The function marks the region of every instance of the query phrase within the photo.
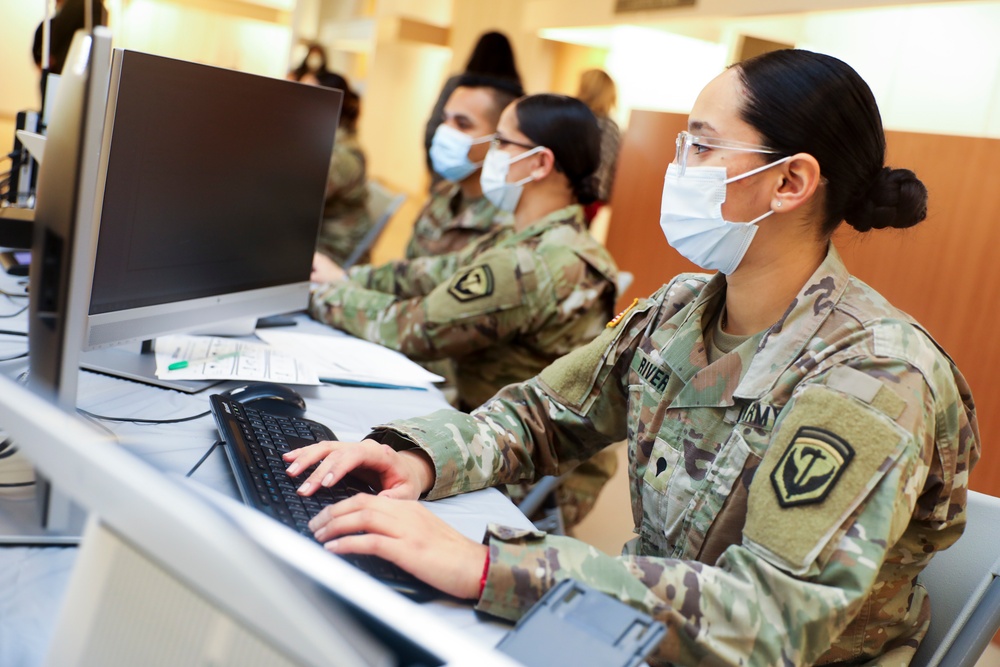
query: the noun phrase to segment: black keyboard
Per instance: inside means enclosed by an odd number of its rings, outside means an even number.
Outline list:
[[[279,406],[261,410],[222,395],[210,395],[211,408],[244,503],[262,511],[305,536],[313,538],[307,522],[324,507],[359,493],[375,493],[371,487],[357,478],[349,476],[331,488],[321,487],[310,497],[299,496],[296,492],[298,484],[284,472],[287,466],[281,457],[285,452],[321,441],[337,439],[332,431],[320,423],[288,414]],[[411,599],[423,600],[438,596],[436,590],[390,562],[373,556],[361,555],[347,555],[343,558]],[[298,481],[303,480],[313,471],[313,467],[300,474]]]

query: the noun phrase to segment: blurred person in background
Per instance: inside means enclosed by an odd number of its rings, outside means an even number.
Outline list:
[[[601,163],[596,175],[598,182],[598,199],[584,210],[588,226],[601,207],[607,204],[610,199],[621,135],[618,125],[610,116],[617,103],[617,93],[614,81],[603,69],[592,69],[586,71],[581,75],[577,97],[587,105],[595,115],[601,130]]]
[[[343,91],[344,95],[328,176],[323,216],[318,242],[317,251],[339,264],[343,264],[374,224],[367,208],[369,195],[367,186],[366,157],[357,139],[357,124],[360,113],[360,99],[343,76],[327,71],[322,77],[322,81],[311,85],[321,85]],[[311,83],[315,76],[307,72],[300,81],[304,83]],[[358,263],[369,263],[370,251],[359,257]]]
[[[441,177],[433,168],[430,152],[433,139],[438,126],[442,121],[444,106],[457,85],[462,74],[479,74],[515,82],[519,88],[523,85],[516,66],[514,53],[509,40],[503,33],[492,31],[481,35],[476,44],[463,72],[452,76],[446,82],[432,111],[425,130],[425,145],[427,166],[432,175],[432,187],[440,181]]]
[[[338,87],[330,84],[337,82],[332,78],[341,76],[329,70],[327,56],[324,47],[316,43],[308,43],[307,51],[300,64],[288,73],[287,79],[315,85],[321,85],[327,87]]]
[[[524,94],[520,85],[512,80],[476,74],[465,74],[458,77],[441,113],[441,120],[432,139],[430,151],[432,168],[440,180],[432,189],[430,197],[416,220],[405,254],[407,260],[456,252],[505,223],[510,222],[483,193],[480,181],[482,165],[502,112],[513,101]]]
[[[61,73],[65,59],[76,31],[85,27],[86,21],[86,0],[56,0],[56,14],[51,18],[50,33],[50,49],[48,71],[55,74]],[[42,55],[44,20],[35,31],[32,50],[34,62],[41,69],[47,69]],[[107,25],[107,14],[103,0],[92,0],[92,25]]]

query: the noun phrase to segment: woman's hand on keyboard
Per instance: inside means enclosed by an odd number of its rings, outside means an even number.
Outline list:
[[[316,469],[303,481],[298,490],[299,495],[310,496],[320,486],[331,487],[350,473],[382,488],[379,495],[399,499],[416,499],[432,487],[435,477],[434,469],[429,457],[420,450],[398,452],[386,445],[370,440],[354,443],[326,441],[284,453],[283,459],[290,464],[286,471],[294,478],[318,462]]]
[[[359,494],[321,510],[308,524],[315,537],[328,550],[337,554],[368,554],[392,562],[427,583],[453,596],[464,599],[477,599],[489,547],[466,538],[419,503],[414,501]]]

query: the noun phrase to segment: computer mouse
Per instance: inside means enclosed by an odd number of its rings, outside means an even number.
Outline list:
[[[223,392],[223,394],[245,405],[253,405],[258,408],[263,408],[269,411],[293,417],[301,418],[305,416],[306,404],[302,396],[290,387],[276,383],[266,382],[255,382]]]

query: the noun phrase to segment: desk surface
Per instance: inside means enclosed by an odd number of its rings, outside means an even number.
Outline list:
[[[0,547],[0,665],[27,667],[42,664],[77,551],[67,547]],[[328,424],[342,440],[359,439],[374,425],[391,419],[420,415],[449,406],[436,388],[425,391],[353,388],[325,385],[297,388],[307,401],[309,418]],[[227,385],[195,394],[184,394],[83,371],[80,380],[78,407],[101,416],[170,420],[207,411],[209,394]],[[210,415],[191,421],[166,425],[142,425],[126,422],[101,422],[123,445],[160,470],[185,475],[219,437]],[[426,505],[473,540],[480,540],[487,521],[530,527],[528,522],[505,497],[493,489]],[[434,613],[493,646],[507,629],[503,624],[482,620],[467,606],[452,602],[431,602]],[[217,449],[191,477],[195,480],[235,496],[235,486],[225,455]],[[0,358],[5,359],[26,350],[26,338],[0,336]],[[26,299],[0,297],[0,316],[17,311]],[[15,376],[26,367],[25,359],[0,362],[0,372]],[[24,314],[6,321],[6,329],[24,329]],[[17,286],[8,276],[1,276],[0,288],[16,292]],[[0,513],[11,499],[0,494]],[[309,322],[299,325],[308,330],[317,325]]]

